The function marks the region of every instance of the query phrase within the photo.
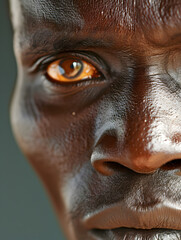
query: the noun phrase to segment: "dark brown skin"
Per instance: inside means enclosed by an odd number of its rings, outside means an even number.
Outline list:
[[[18,66],[18,77],[11,108],[11,117],[13,129],[18,142],[22,150],[38,173],[50,195],[67,238],[73,240],[113,239],[117,240],[174,239],[181,239],[181,102],[181,0],[134,0],[98,0],[74,0],[12,0],[11,4],[13,25],[15,34],[15,50]],[[74,56],[76,53],[77,58],[83,59],[94,65],[101,75],[101,79],[91,79],[69,84],[56,83],[50,80],[46,73],[48,65],[64,56]]]

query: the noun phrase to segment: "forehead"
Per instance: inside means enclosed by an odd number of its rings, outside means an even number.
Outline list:
[[[13,13],[13,15],[16,15],[15,19],[17,24],[19,18],[17,16],[32,19],[36,19],[38,25],[39,21],[46,23],[54,23],[60,25],[67,26],[71,27],[71,25],[75,26],[82,28],[86,25],[103,28],[111,27],[111,25],[124,28],[134,29],[138,26],[147,24],[152,25],[166,24],[169,20],[176,23],[180,19],[181,1],[179,0],[98,0],[100,1],[94,0],[47,0],[11,0],[12,4],[12,10],[16,9]]]
[[[154,36],[165,41],[167,33],[174,35],[181,33],[181,0],[98,0],[28,0],[11,0],[12,20],[16,34],[20,36],[18,41],[21,41],[21,48],[31,38],[37,34],[43,33],[39,40],[44,37],[52,42],[52,38],[72,37],[81,38],[97,38],[101,39],[112,38],[117,41],[129,42],[129,38],[131,39],[136,36],[140,38],[141,34],[146,35]]]

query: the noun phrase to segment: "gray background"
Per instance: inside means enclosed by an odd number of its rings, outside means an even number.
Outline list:
[[[12,35],[10,23],[8,17],[8,0],[0,0],[0,239],[5,240],[62,240],[63,238],[61,234],[55,214],[44,190],[38,178],[33,171],[28,163],[22,155],[16,144],[11,131],[9,120],[9,113],[8,111],[12,89],[15,82],[16,74],[16,66],[13,54],[12,45]]]

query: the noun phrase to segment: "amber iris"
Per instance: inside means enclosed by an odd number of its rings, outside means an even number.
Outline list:
[[[47,71],[48,76],[53,80],[59,82],[73,82],[90,79],[96,78],[100,77],[100,74],[96,68],[91,64],[83,60],[82,60],[75,58],[70,58],[66,59],[60,59],[53,62],[48,66]]]

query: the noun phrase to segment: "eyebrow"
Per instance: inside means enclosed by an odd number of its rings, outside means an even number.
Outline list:
[[[41,30],[36,30],[34,34],[29,34],[32,36],[25,39],[28,41],[28,47],[22,51],[22,59],[25,64],[31,63],[42,57],[47,56],[58,54],[62,52],[73,51],[77,50],[96,49],[96,48],[103,49],[110,49],[114,47],[114,38],[112,38],[105,33],[99,34],[99,38],[94,38],[94,36],[80,37],[80,35],[78,39],[78,33],[72,32],[63,37],[64,31],[57,32],[53,33],[51,29],[47,29]],[[149,44],[153,47],[158,49],[160,48],[164,49],[172,47],[177,47],[181,45],[181,30],[179,33],[173,34],[167,38],[163,39],[164,41],[156,42],[153,38],[147,39]],[[121,36],[119,44],[120,50],[130,51],[129,44],[125,44],[125,38],[121,39]]]
[[[177,32],[179,33],[175,33],[167,37],[167,36],[163,39],[160,40],[162,41],[157,41],[153,39],[147,38],[149,43],[154,47],[157,48],[163,48],[167,49],[165,48],[180,47],[181,45],[181,32]]]
[[[98,47],[105,48],[111,47],[112,43],[111,41],[100,39],[96,39],[88,38],[80,40],[74,39],[67,38],[69,39],[63,38],[65,39],[59,39],[59,40],[54,42],[53,46],[55,50],[61,51],[64,50],[68,50],[82,48],[89,48],[94,47],[94,48]]]
[[[83,48],[83,49],[90,48],[110,48],[114,46],[113,38],[112,38],[105,36],[100,37],[102,38],[85,37],[87,38],[80,37],[78,40],[77,36],[70,36],[62,37],[63,33],[55,34],[57,36],[53,36],[53,34],[49,31],[41,31],[37,30],[32,36],[30,40],[29,38],[29,49],[27,49],[27,52],[34,54],[51,52],[53,53],[59,51],[59,52],[66,51]],[[181,31],[171,35],[167,38],[163,39],[159,42],[149,37],[147,39],[150,44],[157,48],[164,47],[164,48],[169,47],[175,45],[180,45],[181,43]],[[125,48],[126,48],[126,46],[125,41],[120,38],[120,47]],[[50,40],[50,36],[52,37],[51,42]]]
[[[22,52],[22,59],[25,64],[34,61],[39,58],[50,55],[54,55],[63,52],[73,51],[78,50],[84,50],[92,48],[101,48],[103,49],[108,48],[106,49],[113,47],[113,41],[110,39],[101,39],[103,38],[96,39],[87,37],[87,38],[78,39],[74,37],[71,36],[67,37],[58,36],[54,37],[51,42],[47,35],[48,34],[42,34],[41,38],[38,30],[37,32],[38,34],[35,33],[33,37],[29,40],[28,48],[25,48]]]
[[[168,44],[168,46],[170,42],[171,43],[174,44],[172,43],[179,44],[177,43],[181,44],[181,32],[174,34],[169,38]]]

